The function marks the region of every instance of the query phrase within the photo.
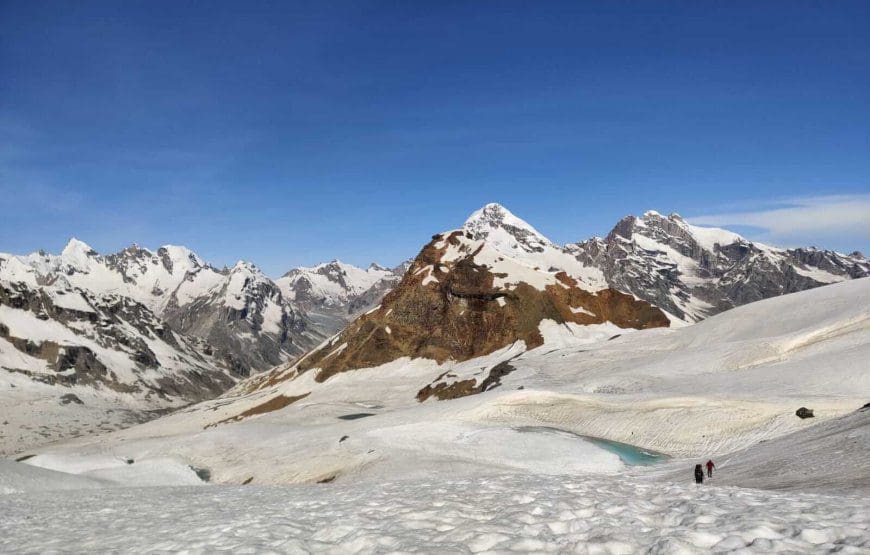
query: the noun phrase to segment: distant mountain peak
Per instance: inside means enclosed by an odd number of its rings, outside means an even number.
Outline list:
[[[95,256],[99,254],[88,244],[72,236],[62,251],[61,255],[65,257]]]
[[[313,310],[322,315],[326,312],[343,320],[379,302],[382,296],[401,278],[407,266],[403,264],[395,269],[388,269],[372,262],[366,269],[335,259],[330,262],[322,263],[309,267],[298,267],[287,272],[276,282],[282,290],[282,294],[304,310]]]
[[[651,209],[640,217],[628,216],[621,219],[603,241],[589,240],[567,247],[581,262],[601,269],[608,284],[650,302],[687,321],[696,321],[730,308],[769,297],[803,290],[829,283],[867,276],[870,271],[870,263],[859,255],[850,258],[834,252],[810,248],[782,249],[749,240],[730,230],[694,225],[675,212],[665,216]]]

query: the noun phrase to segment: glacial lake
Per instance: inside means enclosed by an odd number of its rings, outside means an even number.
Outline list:
[[[522,426],[514,428],[521,433],[544,433],[574,437],[594,444],[618,456],[624,464],[632,466],[644,466],[656,464],[666,461],[670,458],[666,455],[629,444],[600,438],[582,435],[567,431],[545,426]]]

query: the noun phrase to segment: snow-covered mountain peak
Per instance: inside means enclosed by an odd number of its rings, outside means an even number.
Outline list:
[[[462,230],[470,235],[475,240],[483,240],[496,249],[507,254],[512,254],[519,250],[529,253],[542,253],[545,249],[554,247],[553,243],[529,224],[516,216],[500,204],[490,203],[473,213],[464,224]]]
[[[463,226],[464,230],[474,233],[479,232],[484,232],[489,228],[514,228],[524,230],[532,234],[541,235],[535,228],[525,221],[515,215],[503,206],[497,203],[489,203],[471,214],[465,222]]]
[[[263,274],[256,265],[250,262],[242,260],[238,260],[235,264],[230,270],[231,273],[241,272],[255,274]]]
[[[736,233],[724,229],[694,225],[676,213],[665,216],[651,209],[640,217],[626,216],[618,222],[604,240],[591,239],[565,248],[585,265],[601,268],[609,284],[619,290],[629,292],[687,321],[697,321],[724,310],[765,298],[802,290],[828,283],[866,276],[870,271],[870,263],[861,256],[845,256],[834,252],[814,249],[780,249],[749,240]]]
[[[342,327],[347,320],[377,304],[380,300],[399,280],[407,268],[407,262],[394,269],[387,269],[375,263],[371,264],[365,269],[335,259],[331,262],[323,263],[310,267],[301,267],[292,269],[276,281],[284,297],[302,309],[318,315],[321,321],[337,322],[336,329]]]
[[[156,253],[160,256],[166,256],[175,265],[181,264],[187,270],[204,267],[208,265],[188,247],[168,244],[160,247]]]
[[[733,232],[718,228],[697,226],[690,224],[676,212],[664,216],[658,212],[651,210],[644,213],[642,217],[627,216],[620,221],[611,233],[611,237],[615,235],[631,240],[638,234],[663,244],[670,245],[676,241],[684,243],[691,248],[700,248],[710,252],[715,252],[718,245],[722,247],[740,242],[747,242],[743,237]]]
[[[61,255],[66,261],[71,262],[78,260],[84,260],[90,257],[98,256],[98,253],[86,243],[76,238],[71,238],[62,251]]]

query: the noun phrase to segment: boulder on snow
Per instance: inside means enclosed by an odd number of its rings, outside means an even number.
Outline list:
[[[60,400],[60,404],[64,405],[72,403],[83,405],[84,403],[79,397],[71,393],[61,395]]]
[[[801,407],[795,413],[799,418],[803,419],[812,418],[814,417],[813,410],[805,407]]]

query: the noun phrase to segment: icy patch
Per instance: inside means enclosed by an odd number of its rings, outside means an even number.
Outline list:
[[[547,474],[578,473],[598,473],[613,474],[625,468],[619,457],[605,449],[574,435],[530,433],[509,427],[479,427],[462,423],[442,422],[434,424],[424,422],[371,430],[367,435],[390,447],[420,453],[429,456],[447,457],[471,462],[488,468],[495,467],[518,469]]]

